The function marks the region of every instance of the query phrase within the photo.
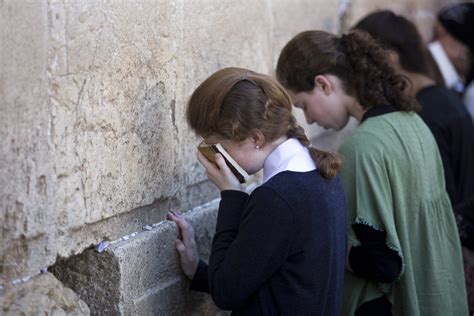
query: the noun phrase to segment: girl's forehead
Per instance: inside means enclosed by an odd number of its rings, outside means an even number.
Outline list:
[[[250,142],[250,140],[248,138],[242,141],[236,141],[228,139],[226,139],[216,136],[207,136],[209,137],[204,137],[203,139],[205,143],[210,145],[219,143],[225,147],[229,147],[240,146],[246,143]]]
[[[208,144],[214,144],[219,143],[224,140],[223,139],[217,136],[205,136],[207,137],[203,137],[204,142]]]

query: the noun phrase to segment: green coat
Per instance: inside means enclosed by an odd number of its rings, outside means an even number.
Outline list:
[[[402,270],[397,282],[393,284],[381,284],[359,277],[346,270],[343,306],[343,315],[353,315],[355,310],[363,303],[381,296],[385,292],[393,305],[392,309],[393,315],[468,315],[467,300],[460,243],[453,212],[446,189],[441,160],[437,145],[431,133],[419,116],[413,113],[394,112],[368,118],[342,146],[340,150],[344,162],[342,173],[348,204],[348,224],[362,223],[387,233],[387,245],[398,253],[402,260]],[[360,244],[355,235],[349,224],[349,239],[354,246]]]

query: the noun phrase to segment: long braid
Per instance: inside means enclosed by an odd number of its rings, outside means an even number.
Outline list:
[[[336,176],[342,165],[342,161],[338,154],[331,152],[323,151],[316,148],[312,147],[310,142],[303,128],[298,125],[294,117],[291,117],[289,128],[287,135],[290,138],[295,138],[299,140],[302,145],[306,147],[309,151],[311,156],[316,164],[320,174],[326,179],[330,179]]]

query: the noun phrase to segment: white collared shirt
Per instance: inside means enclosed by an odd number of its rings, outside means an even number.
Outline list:
[[[280,172],[287,171],[304,172],[314,170],[316,169],[316,165],[310,154],[308,149],[301,144],[299,140],[292,138],[290,138],[275,148],[265,160],[263,171],[263,182],[267,181],[272,177]]]
[[[436,41],[429,44],[428,48],[437,65],[444,80],[446,86],[450,89],[454,89],[459,92],[462,92],[464,89],[464,85],[460,76],[454,67],[439,41]]]

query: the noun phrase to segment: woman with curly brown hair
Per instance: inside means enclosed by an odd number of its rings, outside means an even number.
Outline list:
[[[470,313],[474,315],[474,127],[470,116],[461,100],[451,91],[442,85],[437,84],[429,76],[427,60],[427,53],[423,45],[423,41],[414,24],[405,17],[386,10],[369,13],[353,27],[368,33],[389,51],[389,61],[398,73],[407,77],[411,83],[411,89],[405,92],[415,95],[422,108],[420,116],[431,130],[438,145],[444,168],[446,186],[454,211],[461,241]]]
[[[419,105],[413,98],[403,94],[408,81],[396,74],[387,62],[386,52],[366,33],[356,31],[340,36],[321,31],[309,31],[298,34],[284,48],[277,64],[277,77],[282,84],[292,92],[294,105],[304,111],[308,123],[315,122],[326,128],[343,129],[351,115],[361,123],[354,134],[345,141],[340,149],[343,159],[342,175],[347,197],[350,247],[345,278],[343,315],[467,315],[467,308],[460,245],[452,209],[446,190],[442,164],[438,148],[431,132],[418,115]]]

